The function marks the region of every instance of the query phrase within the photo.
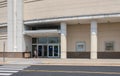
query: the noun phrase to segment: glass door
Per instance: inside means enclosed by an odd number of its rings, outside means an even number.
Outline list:
[[[48,45],[48,56],[51,57],[53,56],[53,45]]]
[[[38,57],[43,56],[43,46],[42,45],[38,45]]]
[[[58,45],[54,45],[54,57],[59,57],[59,46]]]
[[[47,45],[38,45],[38,57],[47,57]]]
[[[44,55],[42,56],[47,57],[47,45],[43,45],[43,49]]]
[[[48,57],[59,57],[59,45],[48,45]]]

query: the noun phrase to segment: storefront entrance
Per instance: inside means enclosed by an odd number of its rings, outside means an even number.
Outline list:
[[[49,45],[38,45],[38,57],[46,57],[44,58],[49,57],[59,57],[59,45],[57,44],[51,44]]]
[[[34,38],[32,39],[33,45],[32,43],[33,52],[36,48],[37,52],[38,57],[37,55],[37,57],[44,58],[59,58],[60,56],[60,46],[59,41],[60,43],[59,37],[42,37],[38,38]],[[34,51],[33,54],[34,56]]]

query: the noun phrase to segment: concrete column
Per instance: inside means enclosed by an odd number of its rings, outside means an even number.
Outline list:
[[[62,22],[61,25],[61,58],[66,59],[67,57],[67,37],[66,39],[67,35],[67,24],[64,22]]]
[[[17,48],[17,52],[21,52],[25,51],[26,47],[23,46],[24,41],[23,30],[24,32],[23,28],[24,29],[23,25],[24,27],[23,20],[23,1],[25,0],[17,0],[16,5],[16,9],[17,13],[16,11],[17,15],[16,19],[17,21],[16,20],[17,25],[16,30],[17,28],[16,32],[17,31],[16,37],[17,36],[16,42]],[[24,48],[23,49],[23,47],[24,47]]]
[[[8,6],[8,51],[11,52],[9,51],[14,52],[12,51],[17,52],[19,51],[17,50],[21,50],[19,52],[22,50],[22,38],[23,24],[23,15],[22,17],[23,13],[22,14],[23,10],[22,7],[23,9],[23,0],[7,0],[8,4],[7,2]]]
[[[91,20],[91,59],[97,59],[97,23],[94,19],[92,22]]]
[[[17,40],[16,42],[17,36],[17,9],[16,5],[17,7],[16,1],[17,3],[17,0],[13,0],[13,7],[14,5],[13,10],[13,22],[14,28],[13,26],[14,33],[13,31],[14,37],[13,35],[14,41],[14,52],[18,51],[17,50]]]
[[[12,0],[7,0],[7,1],[8,6],[7,4],[8,8],[7,10],[9,11],[7,11],[8,15],[7,19],[8,17],[7,23],[8,21],[7,26],[7,31],[8,35],[7,33],[8,37],[7,35],[8,39],[7,37],[8,41],[7,39],[8,45],[8,46],[7,50],[10,52],[14,51],[14,8],[13,10],[14,5],[14,1]]]

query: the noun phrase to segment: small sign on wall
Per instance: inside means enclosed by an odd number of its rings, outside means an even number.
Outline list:
[[[76,45],[76,51],[79,52],[85,51],[85,49],[86,45],[84,41],[80,41],[82,42],[77,42]]]

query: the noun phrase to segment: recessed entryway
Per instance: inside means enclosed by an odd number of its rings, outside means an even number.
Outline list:
[[[59,58],[60,56],[60,43],[59,45],[60,42],[59,37],[42,37],[38,38],[33,38],[32,41],[33,42],[32,47],[32,53],[34,57],[34,50],[37,50],[37,57],[42,58]]]

